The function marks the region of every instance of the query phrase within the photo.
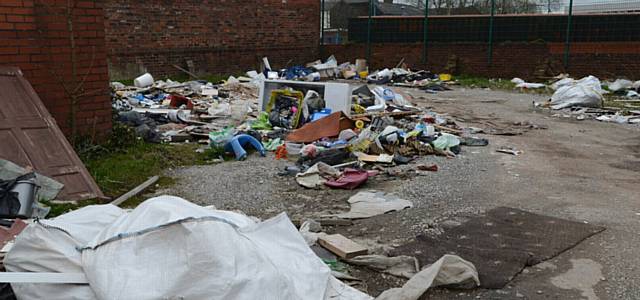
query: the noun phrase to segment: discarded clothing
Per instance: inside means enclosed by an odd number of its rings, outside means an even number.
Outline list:
[[[311,167],[303,173],[296,174],[296,182],[302,186],[308,188],[318,188],[325,184],[329,179],[336,179],[340,177],[342,173],[336,169],[322,162],[319,162]]]
[[[337,179],[333,180],[329,180],[324,184],[333,188],[347,189],[351,190],[356,188],[365,183],[370,175],[369,172],[363,170],[359,170],[348,168],[346,168],[342,176]]]
[[[383,292],[376,300],[416,300],[422,296],[430,287],[434,287],[453,284],[460,285],[470,284],[474,286],[480,285],[477,272],[473,264],[455,255],[447,255],[443,256],[430,266],[417,274],[404,284],[402,288],[393,288]]]
[[[407,200],[405,200],[391,194],[385,194],[384,192],[370,191],[362,191],[351,197],[350,197],[348,201],[351,207],[349,212],[336,215],[338,218],[353,219],[367,218],[393,211],[399,211],[403,209],[413,207],[413,203]]]

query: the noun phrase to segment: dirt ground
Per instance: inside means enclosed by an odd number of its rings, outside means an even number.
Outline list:
[[[446,227],[461,223],[468,217],[498,206],[509,206],[541,214],[604,226],[606,230],[582,242],[572,249],[546,262],[526,269],[502,290],[459,290],[437,289],[427,292],[426,299],[640,299],[640,139],[640,127],[554,117],[547,111],[534,109],[531,102],[543,100],[545,96],[498,91],[458,88],[434,95],[417,90],[405,89],[418,105],[451,115],[462,125],[481,127],[519,122],[542,125],[548,129],[532,129],[517,136],[478,135],[490,139],[488,147],[464,147],[461,155],[452,159],[431,156],[422,158],[417,162],[435,162],[440,168],[438,172],[405,178],[375,177],[358,190],[374,189],[394,193],[414,203],[415,208],[356,221],[352,226],[324,227],[326,232],[338,232],[367,246],[377,253],[382,253],[413,239],[415,235],[427,232],[434,234]],[[284,211],[294,220],[327,215],[349,210],[347,199],[358,191],[328,190],[307,190],[297,185],[292,177],[277,176],[279,171],[291,162],[273,160],[272,156],[262,158],[254,154],[246,161],[171,170],[168,174],[179,181],[174,187],[158,192],[177,195],[200,204],[213,205],[220,209],[240,210],[250,215],[267,218]],[[401,285],[404,280],[362,268],[348,267],[351,274],[364,280],[360,287],[374,296],[387,288]],[[523,155],[515,156],[495,152],[499,146],[511,146],[524,151]]]

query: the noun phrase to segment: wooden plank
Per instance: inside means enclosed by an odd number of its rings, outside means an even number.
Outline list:
[[[0,272],[0,282],[7,283],[47,283],[70,284],[88,284],[88,281],[84,273],[54,273],[22,272]]]
[[[111,204],[117,206],[119,205],[130,198],[138,194],[156,182],[159,178],[159,176],[154,176],[149,179],[130,191],[121,196],[110,203]]]
[[[366,255],[368,252],[367,248],[364,247],[345,237],[340,234],[335,234],[331,235],[327,235],[319,237],[318,242],[321,246],[325,248],[331,252],[344,259],[349,259],[361,255]]]

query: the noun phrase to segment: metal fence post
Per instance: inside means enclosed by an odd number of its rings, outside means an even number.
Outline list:
[[[425,0],[424,22],[423,25],[423,53],[422,60],[426,67],[428,55],[428,26],[429,6],[429,0]]]
[[[493,47],[493,35],[494,25],[495,5],[495,0],[491,0],[491,12],[489,24],[489,38],[488,43],[489,41],[488,50],[488,65],[492,65]]]
[[[320,23],[321,27],[320,40],[320,57],[323,57],[324,55],[324,31],[325,11],[325,0],[321,0],[321,4]]]
[[[368,20],[367,31],[367,43],[366,47],[367,55],[367,63],[370,67],[371,63],[371,35],[372,19],[373,1],[375,0],[369,0]]]
[[[569,0],[569,7],[567,23],[566,34],[565,46],[564,57],[564,63],[565,71],[567,70],[569,66],[570,46],[570,40],[572,21],[572,12],[573,0]]]

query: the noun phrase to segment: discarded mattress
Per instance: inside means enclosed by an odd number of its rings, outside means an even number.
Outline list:
[[[9,271],[29,271],[84,272],[90,285],[40,285],[36,288],[25,284],[13,285],[18,299],[345,299],[371,299],[371,297],[344,284],[333,277],[329,268],[313,252],[284,213],[260,223],[238,213],[204,208],[177,197],[162,196],[147,200],[129,213],[111,205],[91,206],[62,216],[53,220],[44,220],[30,226],[17,238],[15,246],[8,254],[5,263]]]
[[[592,225],[552,217],[544,216],[512,208],[499,207],[487,212],[485,216],[474,217],[462,225],[446,230],[443,234],[433,237],[422,235],[417,237],[415,241],[392,250],[392,255],[407,255],[414,256],[423,264],[433,262],[445,254],[453,254],[458,255],[473,263],[479,272],[481,286],[485,288],[502,288],[526,266],[531,266],[551,258],[573,247],[585,239],[605,229]]]

